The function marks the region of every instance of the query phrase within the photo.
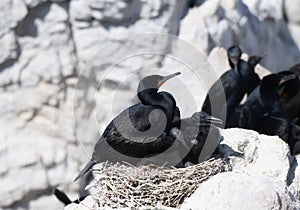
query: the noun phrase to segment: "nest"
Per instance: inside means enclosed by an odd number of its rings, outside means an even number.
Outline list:
[[[231,170],[230,166],[222,159],[215,159],[213,158],[200,164],[199,164],[185,168],[170,168],[163,166],[148,165],[136,167],[126,163],[118,164],[105,163],[103,168],[95,171],[95,182],[89,187],[93,187],[97,190],[93,195],[94,198],[99,207],[103,207],[108,206],[112,208],[134,208],[134,209],[147,206],[155,207],[160,205],[168,207],[173,207],[178,208],[183,203],[184,199],[188,197],[196,190],[200,183],[217,174]]]

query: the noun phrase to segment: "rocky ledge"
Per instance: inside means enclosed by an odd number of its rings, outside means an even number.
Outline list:
[[[300,168],[298,164],[300,160],[300,156],[294,157],[290,155],[289,149],[286,143],[276,136],[261,135],[254,131],[242,129],[234,128],[222,130],[223,139],[220,145],[220,151],[231,166],[232,171],[220,173],[201,183],[194,193],[184,201],[180,208],[183,210],[194,209],[192,210],[201,209],[300,209]],[[89,196],[79,204],[71,204],[65,207],[65,210],[87,210],[94,209],[96,205],[95,200],[93,196]],[[146,209],[176,209],[157,205],[155,208],[143,207]],[[108,207],[101,209],[112,209]]]

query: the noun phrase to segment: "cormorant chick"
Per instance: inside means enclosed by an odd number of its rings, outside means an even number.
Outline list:
[[[177,146],[177,152],[180,153],[181,161],[176,167],[182,167],[188,163],[197,164],[208,159],[214,152],[219,144],[221,137],[219,130],[216,126],[220,126],[222,124],[222,120],[211,116],[204,112],[196,112],[190,118],[180,119],[181,129],[179,133],[177,127],[174,129],[172,129],[172,132],[177,132],[172,136],[176,136],[176,143],[180,142],[182,144]]]
[[[74,181],[80,178],[96,164],[105,161],[118,162],[125,161],[134,164],[138,163],[140,158],[153,156],[161,153],[168,149],[173,144],[174,138],[166,138],[169,134],[169,132],[172,127],[174,119],[180,119],[180,113],[176,105],[176,101],[170,93],[162,91],[163,92],[158,92],[159,88],[168,80],[180,74],[180,72],[178,72],[167,76],[151,75],[144,78],[140,81],[137,91],[138,97],[140,99],[141,103],[132,106],[122,112],[111,121],[95,145],[93,155],[90,161],[80,172]]]

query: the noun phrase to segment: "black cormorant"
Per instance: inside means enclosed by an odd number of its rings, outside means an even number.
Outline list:
[[[247,61],[250,66],[250,71],[247,70],[247,71],[241,73],[245,79],[244,79],[240,82],[243,82],[243,86],[248,88],[245,89],[246,91],[247,96],[258,86],[260,82],[260,78],[259,77],[255,72],[255,68],[256,66],[261,60],[264,56],[252,55],[254,56],[250,56]],[[225,123],[225,128],[239,127],[239,119],[241,111],[243,107],[243,104],[239,104],[233,111],[231,114],[227,116],[227,119]]]
[[[221,119],[226,123],[226,122],[234,111],[238,106],[246,93],[250,93],[259,83],[259,79],[258,75],[254,72],[254,68],[256,64],[260,61],[261,57],[253,57],[247,62],[246,62],[240,58],[242,53],[241,49],[237,46],[233,46],[227,49],[228,59],[231,69],[226,72],[221,76],[219,80],[215,82],[208,92],[206,98],[202,107],[202,111]],[[224,98],[224,93],[225,95],[225,101]]]
[[[240,121],[240,127],[245,128],[252,129],[264,134],[271,135],[277,135],[283,139],[283,140],[288,141],[289,136],[290,122],[283,108],[281,101],[287,98],[293,97],[295,95],[295,91],[291,88],[291,84],[294,84],[294,81],[297,76],[286,71],[266,76],[262,79],[261,83],[249,96],[241,112]]]
[[[136,158],[150,157],[163,152],[170,147],[173,143],[174,138],[168,138],[169,132],[175,119],[180,119],[180,113],[176,106],[176,102],[172,95],[167,92],[158,92],[159,88],[168,80],[180,74],[179,72],[167,76],[151,75],[146,77],[140,81],[137,91],[138,97],[141,102],[126,109],[111,121],[95,145],[93,155],[90,161],[80,172],[74,181],[81,177],[95,165],[95,164],[106,161],[117,162],[125,161],[134,164],[139,160]]]
[[[298,118],[296,124],[300,125],[300,90],[295,96],[286,101],[285,100],[284,106],[287,113],[290,119],[292,120],[296,118]],[[298,64],[293,66],[288,70],[298,75],[299,78],[300,76],[300,64]]]

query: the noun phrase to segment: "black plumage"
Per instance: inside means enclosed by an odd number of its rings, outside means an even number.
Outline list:
[[[264,56],[262,56],[254,55],[249,57],[248,61],[247,61],[250,67],[250,71],[246,71],[244,74],[243,78],[247,78],[240,81],[243,82],[245,87],[248,87],[245,89],[246,91],[247,96],[258,86],[260,82],[260,78],[259,77],[255,72],[255,68],[256,66],[261,60]],[[241,111],[243,107],[243,104],[240,104],[236,107],[235,107],[232,113],[228,115],[225,125],[225,128],[229,128],[238,127],[239,125],[239,120]]]
[[[259,79],[258,75],[254,72],[254,68],[256,64],[260,61],[261,57],[253,57],[247,62],[246,62],[240,58],[242,53],[242,52],[238,46],[233,46],[227,49],[228,59],[231,69],[226,72],[221,76],[219,80],[215,82],[208,92],[206,98],[202,107],[202,111],[221,119],[226,123],[236,108],[240,103],[246,93],[250,93],[259,83]]]
[[[71,201],[67,195],[62,191],[61,191],[56,188],[55,187],[54,193],[55,197],[66,206],[72,203],[76,203],[77,204],[81,202],[81,201],[85,199],[86,196],[84,196],[73,201]]]
[[[290,119],[293,120],[294,118],[298,118],[298,122],[297,120],[296,124],[300,125],[300,90],[296,95],[288,100],[285,101],[284,106],[287,113]],[[298,77],[300,77],[300,64],[297,64],[293,66],[288,70],[290,71],[296,74],[297,74]]]
[[[261,133],[269,135],[277,135],[283,139],[283,140],[288,141],[289,137],[290,122],[286,113],[283,108],[282,104],[282,100],[294,96],[295,92],[291,87],[291,84],[294,84],[295,74],[291,74],[290,72],[285,71],[279,73],[266,76],[262,79],[261,83],[249,96],[241,112],[240,121],[240,127],[255,130]]]
[[[222,120],[211,116],[204,112],[196,112],[189,118],[185,118],[180,120],[181,125],[180,130],[176,127],[171,130],[171,134],[177,139],[173,141],[178,145],[175,148],[176,152],[174,158],[168,155],[169,159],[175,159],[180,157],[180,162],[175,166],[182,167],[188,163],[196,164],[206,160],[210,157],[216,149],[219,144],[221,137],[219,130],[216,126],[220,126],[222,124]]]
[[[167,76],[153,75],[146,77],[140,81],[137,92],[139,98],[141,102],[128,108],[122,112],[115,118],[111,122],[107,127],[95,145],[91,161],[84,167],[74,181],[81,177],[97,163],[106,161],[117,162],[125,161],[134,164],[138,163],[142,157],[150,157],[163,152],[169,148],[173,143],[175,139],[168,135],[170,130],[173,126],[174,120],[180,119],[180,114],[179,110],[176,106],[176,101],[170,93],[162,91],[163,92],[158,92],[159,88],[168,80],[180,74],[179,72]]]

